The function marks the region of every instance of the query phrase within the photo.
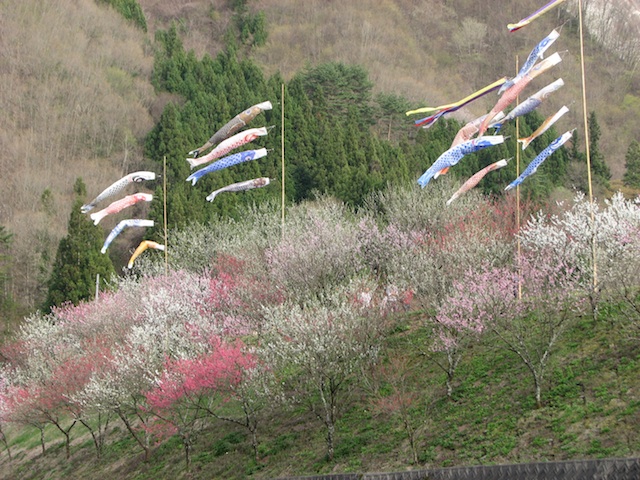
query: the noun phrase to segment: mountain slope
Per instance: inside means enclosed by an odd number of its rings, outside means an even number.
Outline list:
[[[115,11],[91,0],[80,0],[71,5],[63,1],[9,0],[0,6],[3,32],[0,61],[0,105],[5,113],[0,119],[0,165],[4,174],[0,197],[0,221],[14,236],[11,293],[32,308],[41,296],[58,240],[65,234],[75,179],[83,176],[90,196],[123,174],[150,164],[142,155],[142,141],[170,97],[150,87],[154,32],[176,22],[187,49],[192,49],[197,56],[216,55],[224,44],[224,33],[234,22],[231,2],[196,0],[188,2],[140,0],[150,30],[145,34],[120,17]],[[266,44],[247,53],[269,74],[280,72],[287,80],[307,65],[331,61],[364,64],[377,91],[405,95],[416,107],[453,102],[505,75],[513,75],[532,47],[555,27],[562,32],[553,49],[563,52],[563,62],[539,83],[562,76],[566,86],[553,96],[553,102],[540,108],[541,114],[550,115],[563,103],[571,108],[561,128],[581,127],[582,119],[579,46],[576,20],[561,6],[520,31],[509,35],[505,24],[522,18],[539,7],[539,0],[525,0],[518,2],[455,0],[394,0],[346,2],[319,0],[258,0],[246,2],[251,11],[264,11],[269,35]],[[588,109],[596,111],[602,131],[600,148],[615,178],[623,176],[625,150],[640,128],[640,74],[587,38],[585,51]],[[496,95],[488,95],[456,113],[459,118],[471,118],[486,112],[496,100]],[[637,0],[624,5],[637,10]],[[415,129],[409,117],[406,129]],[[534,86],[523,94],[534,93]]]

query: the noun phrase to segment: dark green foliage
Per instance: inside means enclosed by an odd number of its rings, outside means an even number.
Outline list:
[[[137,0],[98,0],[101,2],[110,5],[126,19],[131,21],[145,32],[147,31],[147,23],[143,12]]]
[[[88,216],[79,212],[83,202],[83,197],[78,194],[72,209],[67,230],[67,236],[60,241],[48,286],[48,293],[44,308],[48,311],[51,307],[60,305],[66,302],[77,304],[82,300],[93,298],[95,294],[96,275],[100,275],[102,289],[115,271],[109,256],[100,252],[104,240],[102,228],[94,225]],[[74,189],[75,193],[87,191],[81,179],[77,179]]]
[[[416,128],[406,116],[408,101],[395,95],[378,94],[374,100],[372,93],[373,86],[364,67],[333,62],[308,67],[291,79],[285,89],[285,99],[280,98],[284,80],[278,75],[267,79],[251,60],[240,60],[235,36],[227,35],[227,48],[214,59],[206,55],[199,61],[192,52],[185,52],[176,27],[156,33],[157,46],[153,77],[155,88],[180,95],[182,103],[168,105],[159,122],[146,138],[146,155],[157,162],[167,161],[167,212],[169,229],[192,221],[205,223],[221,215],[236,217],[241,205],[281,196],[282,159],[284,155],[287,201],[296,201],[311,198],[318,193],[328,193],[354,206],[360,205],[369,193],[395,183],[412,183],[448,148],[462,123],[443,117],[428,129]],[[261,137],[241,149],[268,148],[267,157],[206,175],[194,186],[184,181],[191,172],[185,159],[187,152],[203,144],[216,131],[236,115],[250,106],[268,100],[272,101],[273,109],[262,113],[246,127],[274,126],[266,137]],[[516,157],[515,126],[513,122],[499,132],[511,138],[505,144],[466,156],[449,174],[463,181],[485,166],[502,158]],[[542,198],[566,180],[567,156],[563,148],[546,161],[544,167],[523,186],[529,197]],[[268,176],[272,183],[264,189],[221,195],[211,205],[204,199],[211,191],[229,184],[260,176]],[[486,193],[502,196],[505,186],[516,177],[516,161],[511,161],[507,167],[486,177],[478,187]],[[551,129],[520,156],[522,169],[558,135]],[[544,119],[534,112],[521,120],[521,131],[531,133]],[[162,221],[162,196],[156,192],[151,216],[156,222],[156,237]],[[246,0],[237,0],[233,5],[237,19],[249,17]],[[285,139],[283,156],[281,110],[284,101]]]
[[[349,110],[353,109],[360,126],[364,127],[373,123],[372,107],[370,103],[373,84],[368,78],[368,74],[363,67],[356,65],[347,65],[333,62],[313,67],[309,67],[298,75],[305,93],[312,102],[316,113],[327,117],[333,121],[343,120]]]
[[[598,187],[605,190],[609,188],[609,181],[611,178],[610,168],[605,163],[604,156],[599,149],[600,131],[595,112],[591,112],[588,119],[589,133],[589,155],[592,186]],[[568,158],[570,159],[574,173],[573,186],[585,192],[589,190],[588,179],[586,175],[587,156],[585,151],[581,151],[579,147],[584,146],[584,141],[580,141],[580,134],[575,130],[573,137],[572,144],[568,151]]]
[[[591,112],[588,119],[589,133],[589,144],[591,169],[595,181],[603,185],[608,186],[608,183],[611,178],[611,173],[609,167],[605,164],[604,156],[600,151],[599,144],[601,132],[595,112]]]
[[[0,226],[0,290],[4,291],[4,283],[6,279],[7,270],[6,265],[8,261],[9,257],[8,253],[12,238],[12,234],[7,231],[4,226]]]
[[[640,144],[637,140],[633,140],[629,146],[625,158],[625,166],[626,170],[623,176],[624,185],[635,188],[640,188]]]
[[[376,97],[377,108],[376,115],[378,126],[378,133],[379,137],[388,141],[403,139],[407,137],[411,131],[407,126],[406,114],[404,113],[412,108],[406,98],[393,94],[379,93]]]
[[[205,223],[221,214],[235,216],[239,206],[266,198],[279,196],[281,191],[281,90],[284,82],[278,75],[266,80],[258,67],[248,60],[239,61],[232,39],[228,48],[213,59],[207,56],[198,61],[192,52],[185,53],[176,28],[157,34],[159,48],[156,55],[153,79],[156,88],[178,94],[184,98],[183,105],[171,104],[167,106],[159,122],[146,138],[146,155],[158,162],[167,161],[167,215],[170,228],[194,221]],[[330,64],[308,69],[291,80],[284,93],[286,196],[290,202],[312,197],[315,192],[332,194],[354,205],[359,204],[368,193],[385,185],[390,181],[410,181],[415,174],[407,164],[411,159],[399,149],[381,141],[372,132],[376,108],[371,99],[371,84],[364,69],[340,64]],[[260,137],[241,149],[267,148],[270,153],[267,157],[206,175],[194,187],[185,180],[191,172],[185,159],[187,152],[202,144],[218,129],[236,115],[250,106],[270,99],[274,110],[263,112],[247,127],[274,126],[266,137]],[[222,195],[210,204],[204,198],[212,191],[228,184],[264,175],[271,179],[271,184],[265,189]],[[157,191],[150,216],[156,220],[156,237],[161,224],[162,196]],[[399,114],[404,105],[398,98],[383,100],[384,112]]]
[[[11,257],[9,253],[13,235],[6,230],[4,226],[0,225],[0,316],[6,318],[8,311],[13,307],[13,300],[7,289],[7,285],[9,278],[8,271],[9,273],[10,267]]]
[[[235,12],[234,19],[237,28],[239,32],[240,39],[243,44],[251,46],[262,46],[266,43],[267,35],[266,20],[263,12],[259,12],[255,14],[250,13],[247,6],[247,0],[232,0],[232,7]]]

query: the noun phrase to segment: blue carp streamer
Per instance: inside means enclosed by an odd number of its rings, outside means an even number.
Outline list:
[[[105,254],[108,248],[111,243],[125,228],[130,227],[154,227],[154,220],[138,219],[126,219],[128,220],[123,220],[116,225],[107,237],[101,250],[101,253]]]
[[[540,165],[553,153],[571,138],[573,134],[573,130],[571,130],[558,137],[537,156],[518,177],[505,188],[505,191],[511,190],[522,183],[527,177],[535,173]]]
[[[504,137],[500,134],[495,136],[482,136],[475,139],[469,140],[453,147],[444,152],[418,180],[419,185],[424,188],[434,176],[443,170],[455,165],[461,160],[464,155],[476,152],[487,147],[497,145],[504,142]]]
[[[261,158],[267,155],[267,150],[263,148],[256,150],[249,150],[230,155],[210,164],[202,169],[198,170],[189,176],[185,181],[191,181],[194,186],[200,178],[209,173],[245,162]]]

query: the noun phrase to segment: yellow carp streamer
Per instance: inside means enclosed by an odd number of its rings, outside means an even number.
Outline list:
[[[148,240],[143,240],[136,249],[129,260],[128,264],[128,268],[131,269],[136,258],[141,254],[147,249],[150,248],[165,251],[165,245],[160,244],[156,242]]]
[[[425,113],[430,113],[444,111],[454,111],[470,102],[491,91],[499,87],[507,81],[506,76],[489,85],[456,102],[436,107],[425,107],[405,112],[407,116],[414,114]]]

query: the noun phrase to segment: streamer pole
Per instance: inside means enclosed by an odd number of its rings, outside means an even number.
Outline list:
[[[164,240],[165,246],[164,250],[165,264],[165,275],[168,275],[168,244],[167,211],[167,186],[166,163],[166,154],[163,158],[163,212],[164,234]]]
[[[285,96],[284,98],[285,89],[284,82],[281,85],[281,169],[282,167],[281,176],[281,185],[282,183],[281,192],[281,234],[284,238],[285,212],[285,121],[284,112]]]
[[[593,277],[593,293],[595,293],[597,286],[597,260],[596,249],[595,220],[591,169],[590,150],[590,145],[587,110],[584,53],[583,17],[582,16],[582,0],[578,0],[580,44],[580,60],[581,68],[582,90],[583,121],[584,125],[585,149],[589,198],[592,229],[591,236],[592,259]]]
[[[521,262],[521,245],[520,236],[517,234],[517,248],[518,282],[518,299],[521,300],[522,296]],[[518,178],[520,174],[520,151],[518,143],[519,133],[519,117],[516,117],[515,131],[516,143],[515,147],[516,151],[516,178]],[[519,233],[520,229],[520,187],[519,183],[516,187],[516,232]],[[519,58],[517,54],[515,59],[516,75],[517,75],[519,68]],[[516,98],[516,106],[519,102],[519,94]]]

